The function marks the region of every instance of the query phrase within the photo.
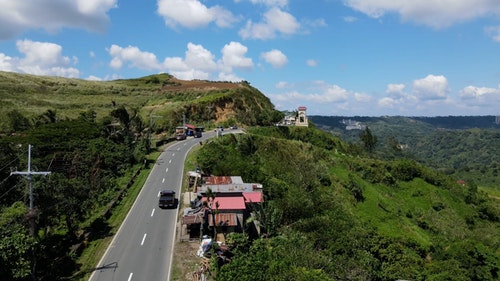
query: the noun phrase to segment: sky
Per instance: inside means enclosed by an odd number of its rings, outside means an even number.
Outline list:
[[[215,0],[0,0],[0,71],[45,75],[104,81],[118,79],[136,78],[159,73],[168,73],[182,80],[246,81],[266,95],[278,110],[294,111],[300,106],[307,106],[307,115],[342,116],[407,116],[500,115],[500,0]]]

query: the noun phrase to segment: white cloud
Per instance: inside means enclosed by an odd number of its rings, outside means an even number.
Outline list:
[[[405,89],[406,86],[403,84],[388,84],[387,87],[386,92],[390,97],[395,98],[401,98],[406,96]]]
[[[251,21],[247,21],[246,26],[239,31],[239,35],[244,39],[262,39],[260,40],[270,39],[276,37],[277,32],[278,33],[286,35],[291,35],[296,33],[299,29],[300,25],[293,15],[289,13],[285,12],[278,8],[272,8],[264,14],[264,18],[262,22],[258,23],[254,23]]]
[[[288,5],[288,0],[249,0],[254,4],[263,4],[267,6],[270,6],[283,7],[287,5]]]
[[[469,106],[477,106],[479,105],[484,106],[488,106],[497,109],[497,112],[500,108],[500,87],[498,88],[477,87],[473,86],[467,86],[459,92],[459,97],[462,103]]]
[[[281,51],[274,49],[273,50],[261,54],[261,56],[266,62],[270,64],[275,68],[280,68],[287,64],[288,60],[286,56]]]
[[[317,61],[313,59],[308,59],[306,62],[307,65],[311,67],[316,67],[318,65],[318,61]]]
[[[499,42],[500,44],[500,26],[489,26],[485,28],[485,31],[488,36],[492,38],[495,42]]]
[[[253,68],[253,64],[252,59],[245,56],[248,50],[248,48],[240,43],[232,41],[224,46],[221,51],[222,53],[222,58],[219,63],[226,73],[232,70],[232,68],[243,69],[249,70]]]
[[[443,76],[428,75],[425,78],[416,80],[413,83],[413,87],[412,92],[415,96],[421,100],[431,100],[446,99],[449,91],[447,78]]]
[[[161,66],[158,62],[157,58],[153,53],[141,51],[138,47],[130,46],[123,48],[117,45],[113,44],[108,50],[109,54],[111,55],[112,59],[110,63],[110,67],[117,69],[121,69],[127,62],[130,67],[138,68],[145,70],[160,70]]]
[[[197,0],[158,0],[158,12],[164,19],[166,25],[174,29],[178,24],[185,27],[192,28],[204,27],[213,22],[220,27],[228,27],[238,20],[231,12],[219,6],[214,6],[209,8],[199,1]]]
[[[407,1],[381,0],[346,0],[345,3],[352,8],[375,18],[380,18],[386,14],[393,13],[399,14],[403,21],[410,21],[436,28],[444,28],[459,22],[462,22],[492,15],[500,15],[500,6],[496,0],[443,0],[439,1],[431,0]]]
[[[115,69],[120,69],[126,66],[146,70],[161,72],[167,72],[180,79],[186,80],[199,79],[214,79],[218,78],[227,81],[239,81],[243,80],[234,73],[234,69],[252,70],[253,64],[251,58],[245,57],[248,50],[247,47],[237,42],[231,42],[223,47],[222,51],[222,58],[216,62],[215,56],[201,45],[190,43],[187,44],[187,49],[184,57],[166,57],[161,63],[157,58],[155,54],[141,50],[135,46],[129,46],[124,48],[117,45],[112,45],[108,50],[111,57],[110,66]]]
[[[86,78],[85,79],[85,80],[94,81],[103,81],[103,79],[99,77],[92,75],[91,75]]]
[[[287,88],[289,85],[289,83],[284,81],[282,81],[278,82],[275,86],[278,90],[279,89]]]
[[[79,76],[79,70],[72,66],[78,62],[77,58],[72,58],[62,55],[62,47],[56,44],[47,42],[40,42],[28,40],[18,40],[16,44],[18,51],[24,55],[24,57],[10,57],[0,52],[0,70],[7,71],[11,71],[39,75],[48,75],[75,78]]]
[[[6,39],[14,37],[29,29],[44,29],[52,33],[66,27],[82,28],[87,30],[103,32],[109,21],[107,13],[109,10],[116,7],[117,0],[79,0],[75,1],[59,0],[24,0],[20,1],[4,0],[0,2],[0,39]]]

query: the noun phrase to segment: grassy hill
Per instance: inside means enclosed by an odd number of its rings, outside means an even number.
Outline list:
[[[93,81],[21,74],[6,72],[0,72],[0,114],[5,117],[14,110],[19,112],[29,120],[31,124],[35,123],[40,116],[50,110],[60,119],[71,119],[79,117],[82,113],[91,110],[95,112],[98,120],[108,116],[110,112],[118,107],[122,106],[131,112],[135,112],[145,123],[149,123],[151,114],[162,118],[155,118],[155,132],[167,131],[172,132],[175,127],[182,125],[183,113],[189,122],[202,126],[210,126],[217,122],[223,125],[232,125],[236,123],[244,125],[254,125],[266,123],[272,118],[278,118],[269,99],[246,82],[236,83],[203,81],[199,80],[189,81],[179,80],[168,74],[160,74],[134,79],[128,79],[109,81]],[[0,123],[0,132],[7,132],[13,130],[8,118],[1,118]]]

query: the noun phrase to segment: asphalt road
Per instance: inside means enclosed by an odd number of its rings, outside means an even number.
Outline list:
[[[176,220],[179,209],[162,209],[158,207],[159,192],[164,189],[170,189],[176,191],[176,197],[179,198],[182,181],[184,174],[184,161],[189,150],[200,142],[214,136],[215,132],[205,132],[202,138],[190,138],[172,144],[162,152],[131,209],[98,265],[89,280],[94,281],[107,281],[118,280],[122,281],[145,280],[151,281],[166,280],[170,278],[176,229]]]

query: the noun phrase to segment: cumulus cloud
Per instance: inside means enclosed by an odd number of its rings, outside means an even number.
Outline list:
[[[429,75],[424,78],[413,81],[413,87],[412,92],[415,96],[421,100],[433,100],[446,99],[449,91],[447,78],[441,75],[437,76],[433,75]]]
[[[467,86],[459,92],[459,98],[463,104],[464,103],[469,106],[489,106],[498,110],[500,107],[500,87],[498,88],[479,87],[473,86]]]
[[[242,81],[234,72],[235,69],[252,70],[253,64],[251,58],[245,57],[248,50],[247,47],[237,42],[231,42],[223,47],[222,51],[222,57],[217,62],[214,55],[208,50],[201,45],[190,43],[187,44],[187,49],[184,57],[166,57],[162,62],[157,58],[155,54],[142,50],[135,46],[122,47],[117,45],[113,45],[107,50],[111,57],[110,67],[118,70],[124,67],[129,67],[152,71],[163,72],[167,72],[180,79],[186,80],[197,79],[217,79],[228,81]]]
[[[121,69],[126,63],[130,67],[137,68],[145,70],[157,70],[161,68],[155,55],[152,53],[142,51],[137,47],[133,46],[129,46],[124,48],[114,44],[107,50],[112,57],[112,59],[109,65],[115,69]]]
[[[395,98],[400,98],[406,96],[405,89],[406,86],[403,84],[388,84],[387,87],[386,92],[390,97]]]
[[[174,28],[178,25],[190,28],[204,27],[213,22],[220,27],[230,27],[233,23],[237,21],[237,18],[229,11],[220,6],[207,7],[204,4],[197,0],[158,0],[158,12],[164,19],[167,26]]]
[[[399,14],[403,21],[409,21],[437,28],[444,28],[452,25],[456,23],[472,20],[476,18],[494,15],[500,15],[500,7],[497,1],[487,0],[478,0],[474,1],[468,0],[444,0],[440,1],[430,0],[408,1],[378,0],[345,0],[346,5],[371,17],[378,18],[390,13],[394,13]]]
[[[253,68],[253,62],[251,58],[246,57],[246,52],[247,54],[248,49],[247,47],[238,42],[233,41],[223,47],[221,51],[222,53],[222,57],[219,63],[221,67],[226,71],[224,72],[230,72],[234,68],[246,70],[249,70]]]
[[[92,31],[103,32],[109,21],[107,13],[111,9],[116,7],[117,0],[78,0],[74,1],[60,0],[23,0],[21,1],[0,1],[0,39],[8,39],[16,36],[29,29],[44,29],[52,33],[56,32],[65,27],[81,28]]]
[[[286,56],[280,51],[275,49],[271,50],[272,51],[262,53],[261,56],[266,62],[270,64],[275,68],[280,68],[287,64],[288,60]]]
[[[75,57],[72,58],[62,55],[62,47],[56,44],[47,42],[40,42],[28,40],[18,40],[16,43],[17,50],[25,56],[23,57],[10,57],[0,52],[0,70],[5,71],[9,71],[25,73],[37,75],[47,75],[65,77],[75,78],[79,76],[79,70],[73,67],[79,60]]]
[[[300,25],[293,15],[282,10],[276,7],[274,7],[265,13],[263,21],[258,23],[253,23],[250,19],[246,24],[244,28],[239,31],[239,35],[244,39],[262,39],[260,40],[270,39],[276,37],[277,33],[285,35],[291,35],[296,33],[300,29]]]

